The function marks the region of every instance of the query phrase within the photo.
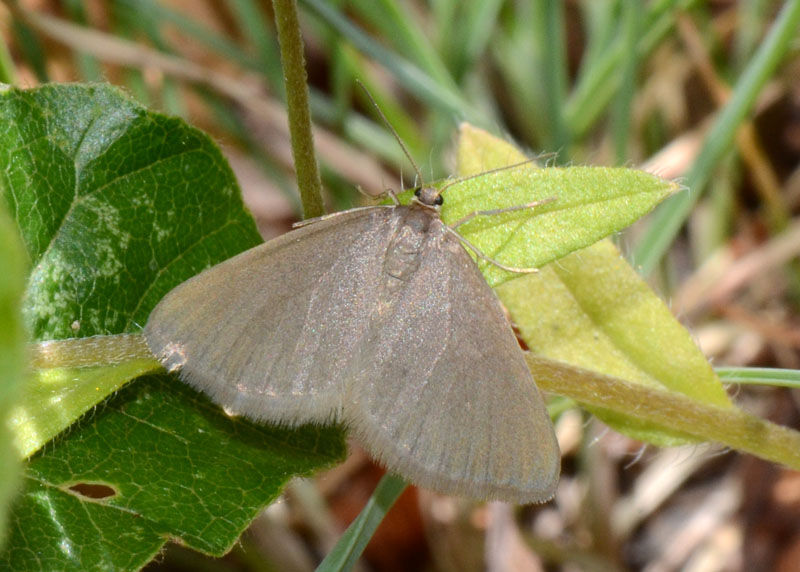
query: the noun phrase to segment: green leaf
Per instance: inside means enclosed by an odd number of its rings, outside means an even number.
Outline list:
[[[7,422],[12,407],[17,400],[24,372],[25,339],[20,312],[20,307],[24,289],[24,282],[26,271],[25,255],[15,227],[5,209],[0,204],[0,266],[3,270],[0,274],[0,548],[6,537],[6,522],[8,506],[19,485],[20,466],[18,460],[18,453],[14,446]]]
[[[565,256],[536,274],[525,275],[499,285],[496,291],[517,325],[524,340],[533,353],[600,373],[653,387],[661,387],[682,393],[701,402],[724,407],[731,406],[726,393],[707,361],[688,333],[623,258],[611,242],[606,240]],[[577,243],[576,236],[593,236],[613,224],[621,224],[627,219],[642,215],[656,203],[643,200],[630,185],[645,183],[643,197],[658,197],[659,178],[625,169],[598,169],[594,184],[577,195],[575,215],[563,219],[564,226],[559,228],[555,218],[545,223],[551,238],[541,228],[526,237],[513,237],[521,245],[528,244],[533,251],[548,251],[534,241]],[[464,126],[459,145],[459,174],[463,176],[520,161],[525,157],[512,146],[480,130]],[[677,444],[691,440],[688,436],[628,416],[599,409],[592,409],[600,418],[617,430],[639,439],[663,445]],[[612,197],[614,185],[621,185],[631,199],[610,201],[619,209],[630,209],[625,214],[591,206],[593,193]],[[594,170],[579,168],[579,177],[590,179]],[[671,183],[663,181],[661,199],[673,188]],[[523,228],[537,225],[540,217],[530,217]],[[558,194],[559,200],[534,210],[553,208],[562,200]],[[529,201],[544,195],[537,189]],[[498,253],[496,257],[504,262],[515,263],[505,258]],[[554,181],[564,176],[557,174]]]
[[[5,127],[0,140],[0,185],[3,197],[19,227],[34,269],[29,279],[25,311],[26,321],[34,340],[54,339],[138,331],[156,302],[171,287],[215,260],[224,259],[260,241],[252,220],[243,209],[234,176],[209,137],[179,120],[147,111],[115,89],[104,86],[53,86],[27,91],[9,90],[0,97],[0,119]]]
[[[542,168],[531,165],[484,174],[453,185],[446,190],[442,216],[450,224],[475,211],[515,207],[537,201],[552,201],[532,208],[473,218],[458,228],[458,232],[486,255],[506,265],[519,268],[537,268],[593,243],[629,225],[651,210],[662,200],[679,189],[676,184],[643,172],[630,169],[596,167]],[[525,157],[508,144],[464,123],[461,129],[458,175],[466,176],[524,161]],[[504,271],[488,262],[479,259],[479,266],[490,285],[497,286],[522,275]],[[495,150],[484,148],[480,142],[485,138],[485,147],[498,146]]]
[[[24,317],[36,341],[103,334],[99,337],[58,343],[64,359],[38,373],[20,408],[32,419],[49,420],[48,435],[72,426],[28,463],[24,493],[13,509],[8,547],[0,557],[0,569],[131,570],[141,567],[171,538],[178,538],[189,547],[219,555],[230,547],[257,512],[278,495],[289,478],[313,472],[344,457],[343,433],[338,427],[289,429],[260,426],[226,417],[222,411],[172,377],[145,378],[127,386],[75,423],[82,413],[129,378],[154,366],[132,346],[121,361],[107,357],[103,344],[117,345],[127,337],[107,335],[138,331],[159,299],[170,289],[203,269],[261,242],[252,219],[243,207],[235,178],[217,148],[207,136],[176,119],[146,111],[117,90],[106,86],[54,85],[28,91],[10,90],[0,93],[0,195],[14,217],[33,266],[24,303]]]
[[[144,377],[123,389],[82,422],[30,461],[26,477],[26,490],[15,507],[7,551],[0,558],[0,568],[12,570],[136,570],[148,562],[170,537],[180,539],[185,546],[217,556],[226,552],[264,505],[278,496],[286,482],[296,474],[307,474],[341,459],[345,452],[340,430],[309,427],[288,431],[229,418],[207,399],[167,376]]]
[[[29,91],[9,90],[0,95],[0,121],[6,127],[0,136],[0,194],[15,218],[32,263],[23,310],[28,328],[35,341],[140,331],[150,311],[164,293],[188,277],[261,241],[253,221],[243,209],[235,178],[217,148],[206,135],[179,120],[147,111],[115,89],[106,86],[54,85]],[[91,388],[88,399],[72,399],[53,394],[52,376],[34,378],[30,395],[51,394],[59,413],[52,415],[51,401],[34,401],[22,417],[27,422],[24,451],[31,453],[128,379],[104,377],[105,383],[98,386],[89,371],[72,373],[72,387]]]

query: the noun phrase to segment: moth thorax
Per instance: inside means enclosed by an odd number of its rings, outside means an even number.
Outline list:
[[[408,281],[419,268],[421,261],[421,251],[428,231],[430,220],[430,215],[421,209],[411,209],[407,211],[406,216],[393,237],[387,249],[383,265],[385,276],[390,278],[389,282],[390,288],[393,282],[397,286],[401,282]]]

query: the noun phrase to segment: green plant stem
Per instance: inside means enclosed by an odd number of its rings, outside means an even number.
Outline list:
[[[0,202],[0,265],[3,269],[0,275],[0,550],[7,537],[8,513],[20,482],[20,465],[17,458],[18,453],[12,443],[12,435],[8,422],[12,409],[18,402],[25,383],[25,332],[20,308],[23,300],[29,261],[17,228],[4,203]]]
[[[352,569],[379,525],[388,511],[406,487],[406,482],[396,475],[386,474],[378,484],[372,496],[357,518],[353,521],[334,547],[317,569],[317,572],[347,571]]]
[[[722,407],[706,405],[677,393],[656,389],[610,377],[530,354],[526,358],[541,389],[569,397],[585,404],[628,414],[635,413],[637,418],[692,435],[703,440],[720,442],[738,450],[800,470],[800,433],[774,424],[732,407]],[[37,369],[96,367],[112,364],[131,364],[137,375],[160,368],[138,333],[54,341],[31,345],[29,350],[32,366]],[[352,526],[353,531],[348,537],[346,555],[340,549],[335,558],[340,562],[356,558],[363,546],[358,547],[363,535],[367,539],[402,489],[400,478],[394,477],[377,489],[371,504]],[[800,372],[792,370],[737,368],[724,368],[719,371],[726,380],[744,383],[764,383],[796,387],[800,382]],[[50,436],[64,430],[65,426],[49,431]],[[32,402],[28,407],[34,418],[36,404]],[[26,448],[29,452],[38,448],[32,443]],[[52,392],[54,387],[42,389]]]
[[[734,383],[742,385],[762,385],[777,386],[795,388],[800,388],[800,370],[769,368],[724,367],[714,368],[723,383]]]
[[[303,49],[295,0],[274,0],[273,5],[277,26],[287,97],[287,107],[295,168],[305,219],[313,218],[324,215],[324,207],[322,199],[322,184],[315,155],[308,99],[307,79]]]
[[[625,381],[528,354],[527,361],[539,386],[547,391],[570,397],[582,403],[630,415],[634,414],[639,419],[692,435],[702,440],[719,442],[738,450],[800,470],[800,432],[771,423],[733,407],[722,407],[706,405],[680,394]]]
[[[38,369],[90,367],[108,365],[114,365],[136,360],[153,360],[155,369],[160,366],[150,351],[142,335],[138,334],[119,334],[117,335],[97,336],[59,340],[55,340],[31,344],[28,351],[30,368]]]
[[[526,357],[537,382],[545,390],[569,397],[583,403],[629,414],[633,412],[640,419],[693,435],[704,440],[717,441],[739,450],[796,468],[800,468],[800,433],[776,425],[736,409],[705,405],[677,393],[656,389],[610,377],[530,354]],[[160,368],[140,334],[124,334],[53,341],[30,345],[31,367],[38,369],[93,367],[138,362],[152,371]],[[729,382],[797,386],[800,382],[800,372],[793,370],[746,368],[722,368],[717,371]]]
[[[89,409],[130,381],[161,369],[161,365],[154,357],[140,334],[122,334],[50,341],[28,345],[29,366],[32,371],[20,401],[11,410],[9,422],[17,449],[23,458],[30,456],[72,424]]]
[[[721,158],[730,150],[738,128],[752,107],[759,93],[773,73],[795,38],[800,24],[800,0],[790,0],[785,4],[764,41],[737,83],[730,99],[715,121],[704,142],[703,147],[688,173],[685,182],[689,190],[670,199],[657,209],[634,253],[634,265],[640,267],[643,276],[650,274],[669,247],[691,211]]]

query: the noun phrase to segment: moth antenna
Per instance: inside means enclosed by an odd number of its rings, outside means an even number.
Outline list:
[[[419,169],[411,155],[410,152],[391,124],[371,94],[366,87],[360,80],[356,79],[356,83],[364,92],[377,111],[382,120],[394,137],[412,166],[417,176],[418,181],[424,181],[424,180]]]
[[[538,161],[538,158],[530,158],[514,164],[496,168],[466,176],[457,178],[447,182],[446,184],[439,189],[439,194],[443,193],[447,188],[473,179],[503,171],[510,170]]]

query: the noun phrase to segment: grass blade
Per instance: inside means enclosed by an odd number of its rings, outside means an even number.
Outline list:
[[[405,481],[398,476],[387,474],[380,481],[368,503],[342,536],[333,549],[326,557],[317,569],[317,572],[337,572],[351,570],[388,511],[406,487]]]

